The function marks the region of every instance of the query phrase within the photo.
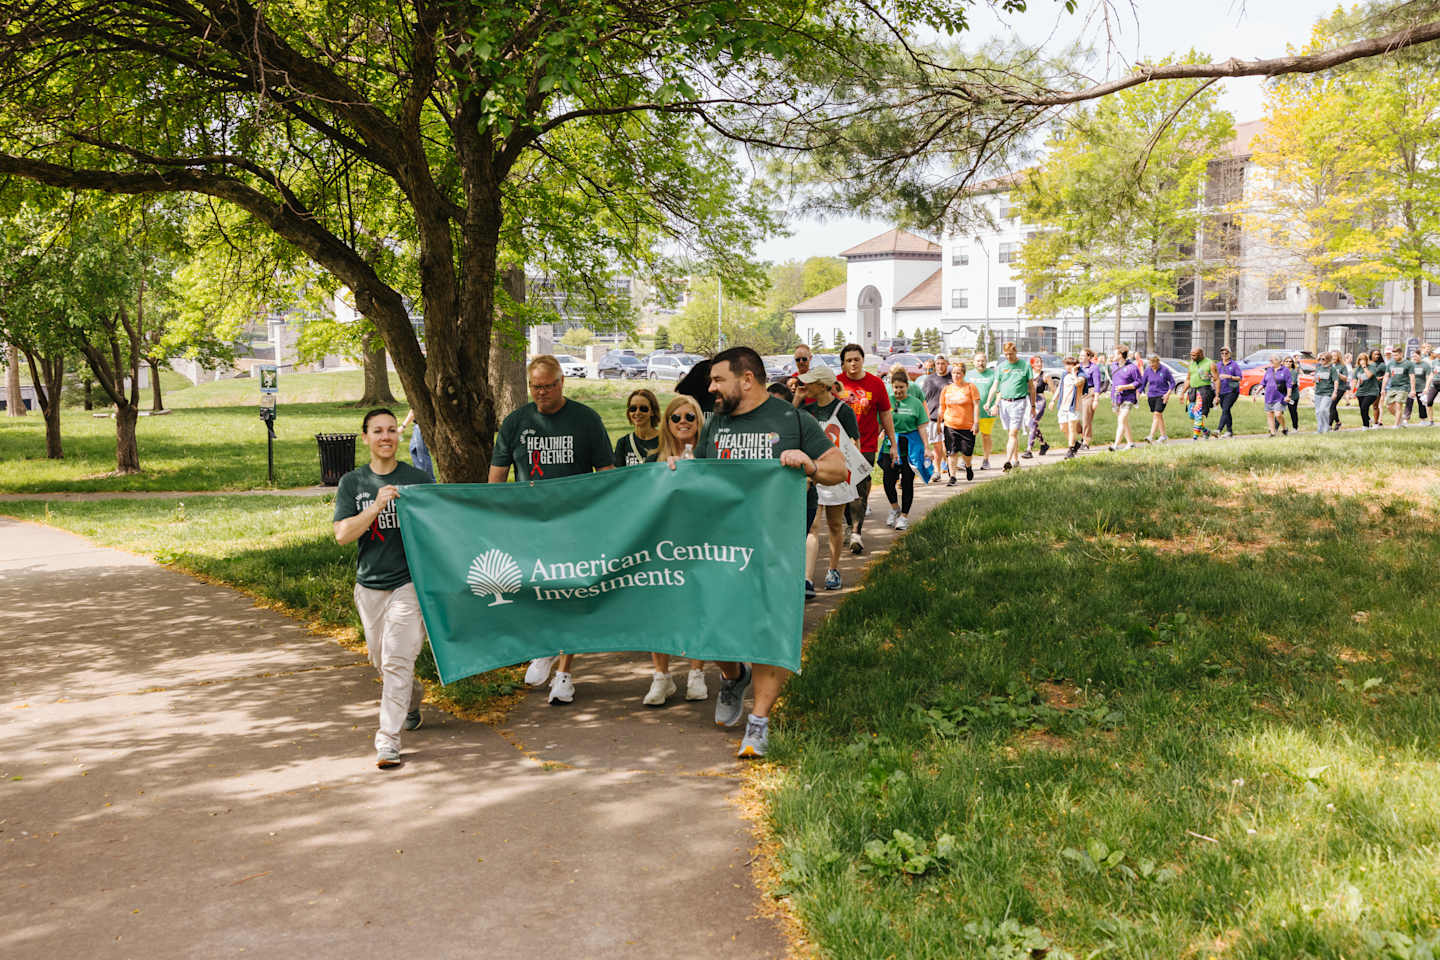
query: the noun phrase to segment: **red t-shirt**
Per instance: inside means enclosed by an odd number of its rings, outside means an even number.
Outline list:
[[[890,399],[883,380],[874,374],[866,373],[858,380],[853,380],[843,373],[836,380],[844,391],[840,398],[849,405],[855,414],[860,434],[859,447],[862,453],[874,453],[878,451],[880,435],[878,413],[891,410]]]

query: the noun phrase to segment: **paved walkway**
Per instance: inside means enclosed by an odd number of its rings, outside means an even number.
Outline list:
[[[734,803],[740,788],[735,735],[712,725],[713,702],[687,703],[678,694],[664,710],[641,706],[650,666],[644,654],[586,657],[576,663],[576,704],[552,709],[533,691],[498,730],[427,710],[425,727],[405,736],[406,766],[390,773],[374,769],[371,742],[379,686],[368,662],[242,596],[54,529],[0,518],[0,632],[9,665],[0,684],[0,954],[9,959],[216,957],[246,953],[311,960],[404,956],[777,957],[786,953],[778,925],[765,917],[750,872],[752,838]],[[865,557],[844,556],[845,593],[857,588],[866,562],[885,553],[895,535],[883,525],[884,495],[875,491]],[[920,488],[912,518],[968,486]],[[829,593],[806,609],[807,632],[840,600]],[[673,668],[683,690],[683,661]]]

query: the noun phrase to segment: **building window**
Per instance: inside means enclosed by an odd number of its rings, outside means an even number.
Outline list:
[[[1014,286],[1002,286],[998,288],[998,298],[997,305],[1000,307],[1016,307],[1016,292],[1017,288]]]
[[[1287,299],[1287,284],[1284,280],[1271,277],[1268,283],[1267,296],[1267,300],[1272,301],[1283,301]]]
[[[999,246],[999,251],[997,259],[998,263],[1008,263],[1013,262],[1015,255],[1017,244],[1012,242],[1002,242]]]
[[[952,288],[951,304],[952,308],[968,308],[968,290],[965,288]]]
[[[957,249],[952,252],[952,266],[969,266],[969,257],[968,252],[963,252]]]
[[[1428,281],[1427,286],[1427,296],[1440,296],[1440,284],[1435,281]]]
[[[998,215],[1001,220],[1012,220],[1014,217],[1014,210],[1009,198],[1001,198],[999,206]]]

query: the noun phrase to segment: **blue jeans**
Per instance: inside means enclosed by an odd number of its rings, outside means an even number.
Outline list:
[[[1318,433],[1329,432],[1330,428],[1330,413],[1334,398],[1332,395],[1323,395],[1315,394],[1314,399],[1314,407]]]

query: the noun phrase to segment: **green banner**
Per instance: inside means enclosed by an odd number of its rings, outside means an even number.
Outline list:
[[[404,487],[396,505],[408,561],[441,680],[446,683],[481,672],[561,652],[653,651],[698,659],[759,662],[799,670],[803,611],[805,485],[801,473],[773,461],[690,460],[672,471],[664,464],[639,465],[588,475],[531,483],[413,485]]]

